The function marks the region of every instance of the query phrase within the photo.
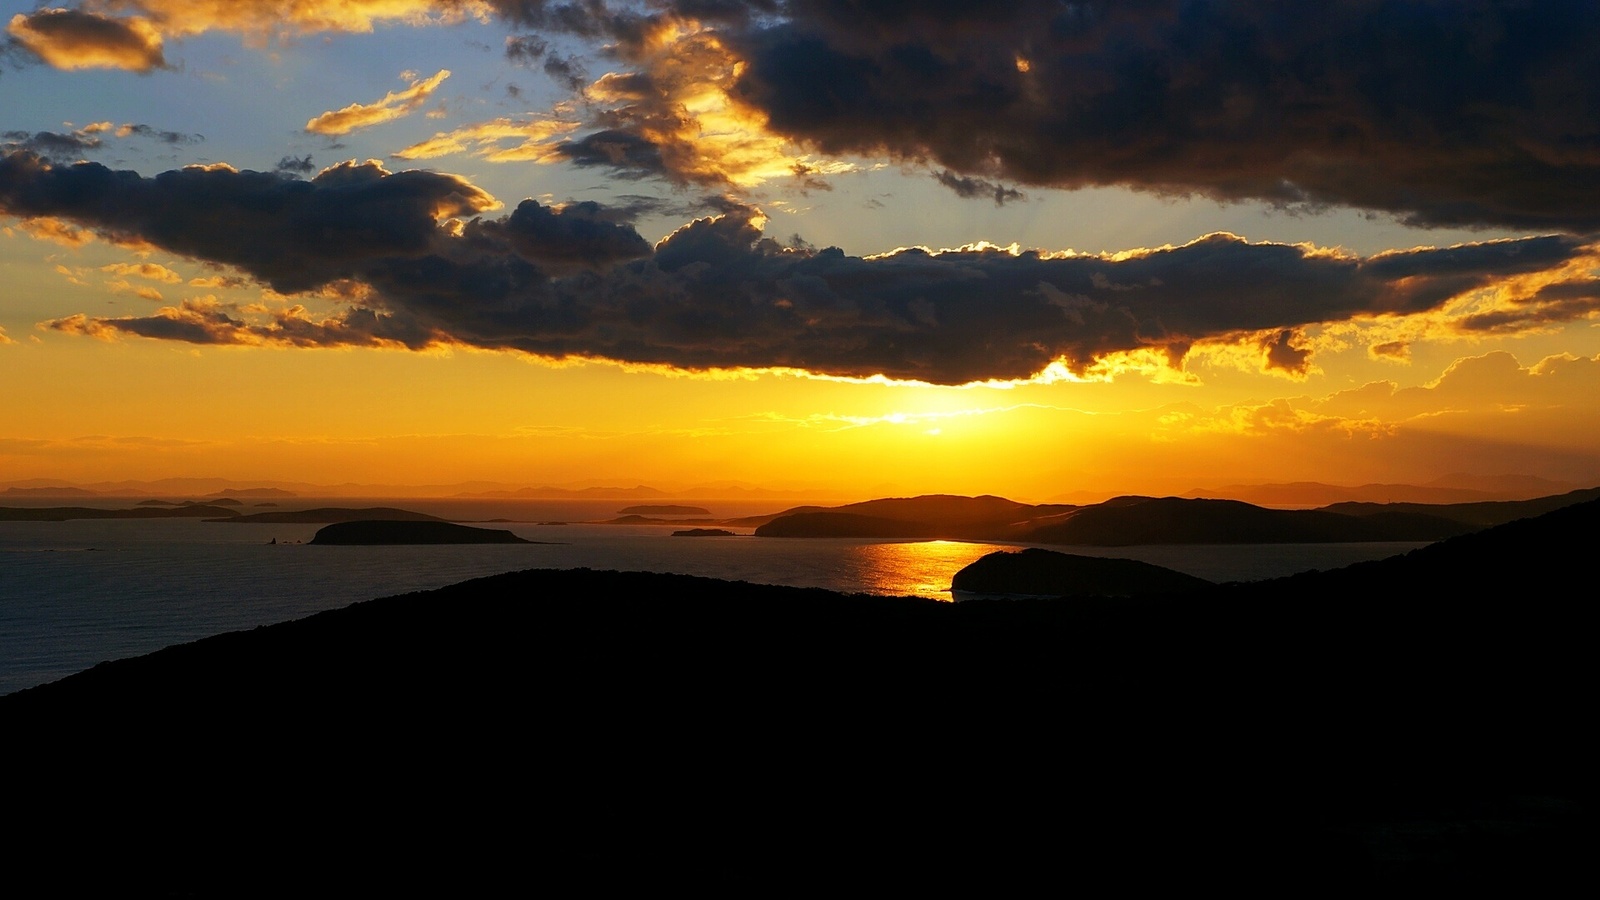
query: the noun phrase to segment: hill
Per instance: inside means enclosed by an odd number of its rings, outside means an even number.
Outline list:
[[[1471,887],[1536,893],[1586,875],[1595,836],[1595,740],[1585,725],[1593,676],[1586,543],[1600,525],[1600,503],[1587,503],[1341,571],[1136,600],[976,601],[956,605],[640,573],[532,570],[369,603],[100,666],[60,682],[0,698],[12,767],[30,774],[7,798],[12,820],[30,823],[14,841],[8,878],[24,886],[42,875],[58,888],[269,895],[293,888],[485,891],[534,872],[540,883],[617,887],[719,885],[764,891],[839,884],[1003,890],[1099,883],[1170,888],[1199,881],[1341,893]]]
[[[525,544],[536,543],[519,537],[508,530],[478,528],[441,521],[359,520],[330,524],[318,530],[310,543],[316,545],[429,545],[452,544]]]
[[[293,523],[308,524],[369,521],[444,522],[440,518],[419,512],[389,507],[355,508],[324,507],[312,509],[237,515],[225,521],[237,523]]]
[[[1035,548],[989,553],[955,573],[951,585],[952,591],[986,595],[1028,595],[1058,597],[1132,596],[1175,593],[1194,590],[1211,585],[1209,581],[1159,566],[1134,560],[1082,556]]]

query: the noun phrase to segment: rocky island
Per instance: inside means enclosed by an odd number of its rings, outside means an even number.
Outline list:
[[[529,544],[538,543],[518,537],[508,530],[478,528],[439,521],[370,520],[333,523],[319,530],[310,543],[316,545],[415,545],[456,544]]]
[[[1183,592],[1213,586],[1209,581],[1164,567],[1129,559],[1093,557],[1034,548],[1013,552],[1000,551],[988,554],[958,571],[952,578],[952,591],[964,594],[1057,597],[1098,596],[1114,597]]]

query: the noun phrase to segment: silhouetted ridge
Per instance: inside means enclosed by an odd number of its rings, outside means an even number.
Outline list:
[[[7,850],[12,883],[46,876],[66,893],[281,894],[314,886],[480,894],[530,876],[543,884],[641,888],[724,885],[760,893],[854,884],[981,893],[1074,890],[1105,882],[1170,890],[1217,882],[1254,893],[1425,894],[1466,887],[1510,896],[1552,894],[1590,877],[1596,836],[1591,542],[1600,527],[1597,501],[1333,572],[1142,598],[941,603],[641,573],[533,570],[480,579],[161,650],[0,699],[15,785],[6,812],[20,827]]]
[[[1471,527],[1425,516],[1354,517],[1318,510],[1274,510],[1230,500],[1126,497],[1073,511],[1052,522],[1026,532],[1026,540],[1035,542],[1111,546],[1186,543],[1290,543],[1429,540],[1466,532]]]
[[[0,507],[0,521],[64,521],[88,519],[214,518],[219,521],[230,519],[239,515],[227,507],[191,503],[172,507],[150,507],[144,506],[128,509],[108,509],[77,507],[26,508]]]
[[[443,522],[439,517],[403,509],[384,507],[362,508],[349,508],[333,507],[239,515],[227,521],[239,523],[294,523],[309,524],[360,521],[421,521]]]

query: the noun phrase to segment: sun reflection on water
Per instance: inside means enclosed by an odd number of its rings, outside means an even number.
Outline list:
[[[949,601],[953,599],[949,591],[952,578],[957,571],[987,554],[996,551],[1015,551],[1017,547],[1008,545],[935,540],[913,542],[866,544],[852,549],[865,589],[872,593],[901,596],[918,596]]]

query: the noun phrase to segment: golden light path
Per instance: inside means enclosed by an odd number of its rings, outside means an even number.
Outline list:
[[[950,587],[952,578],[956,572],[983,556],[996,551],[1016,552],[1020,547],[1011,545],[934,540],[929,541],[871,544],[856,547],[849,556],[850,563],[859,566],[857,574],[864,590],[873,593],[896,596],[916,596],[951,601]]]

